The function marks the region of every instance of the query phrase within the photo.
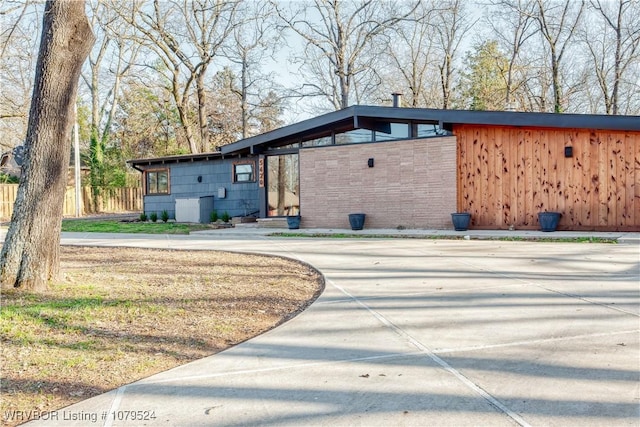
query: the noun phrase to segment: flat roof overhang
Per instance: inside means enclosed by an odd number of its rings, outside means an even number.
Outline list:
[[[131,165],[134,169],[141,170],[140,167],[145,166],[163,165],[167,164],[203,161],[218,159],[222,158],[222,153],[218,152],[210,152],[212,153],[189,154],[168,156],[162,157],[128,160],[127,163]]]
[[[267,147],[276,147],[291,144],[303,139],[306,140],[318,138],[329,135],[334,131],[342,132],[355,129],[354,124],[354,107],[350,107],[345,109],[336,111],[299,122],[258,135],[241,140],[221,147],[221,152],[224,154],[247,151],[251,153],[257,153],[263,151]]]
[[[492,111],[449,110],[416,108],[361,106],[357,105],[309,119],[262,134],[220,147],[222,154],[243,153],[257,154],[271,148],[331,135],[332,132],[343,132],[356,129],[380,129],[379,123],[400,122],[433,123],[450,130],[456,125],[464,124],[542,128],[569,128],[626,131],[640,131],[640,116],[622,116],[600,115],[543,113]]]
[[[640,116],[626,116],[538,113],[493,111],[444,110],[436,109],[364,106],[356,105],[299,122],[262,134],[220,147],[218,152],[169,156],[162,157],[130,160],[126,162],[136,169],[146,166],[161,165],[172,163],[191,162],[219,159],[226,155],[257,154],[273,148],[330,135],[334,132],[344,132],[356,129],[384,130],[383,123],[396,122],[409,122],[431,124],[438,124],[441,128],[452,130],[455,125],[482,125],[542,128],[567,128],[624,131],[640,131]]]

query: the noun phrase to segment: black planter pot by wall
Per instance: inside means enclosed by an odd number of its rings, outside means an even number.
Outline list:
[[[453,213],[451,214],[454,230],[459,231],[466,231],[468,228],[470,223],[471,215],[470,213]]]
[[[551,232],[556,231],[561,215],[561,213],[557,212],[538,212],[538,218],[541,231],[546,232]]]
[[[354,213],[348,215],[350,224],[352,230],[362,230],[364,227],[365,220],[366,214],[362,213]]]
[[[287,220],[288,228],[291,229],[299,229],[300,227],[301,218],[298,214],[298,216],[287,216]]]

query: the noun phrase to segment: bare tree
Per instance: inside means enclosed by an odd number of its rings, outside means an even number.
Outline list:
[[[239,69],[240,83],[239,87],[233,87],[233,93],[240,99],[242,138],[255,134],[250,123],[258,106],[263,104],[264,98],[273,92],[275,85],[273,73],[266,73],[262,65],[267,58],[272,57],[282,41],[282,33],[276,30],[275,13],[272,3],[265,1],[246,2],[238,14],[245,17],[233,31],[230,43],[223,48],[226,58]]]
[[[281,4],[276,3],[277,13],[287,26],[306,42],[303,56],[298,57],[306,74],[302,95],[324,97],[335,110],[347,107],[354,101],[358,102],[374,92],[380,80],[376,73],[376,58],[385,51],[390,29],[400,21],[407,18],[417,7],[419,2],[408,4],[396,2],[382,2],[371,0],[315,0],[303,3],[297,10],[285,11]]]
[[[413,107],[434,107],[438,105],[438,97],[439,88],[437,84],[438,68],[437,62],[439,58],[435,51],[433,33],[433,23],[429,20],[434,7],[431,2],[421,2],[412,15],[413,19],[406,20],[398,24],[393,35],[393,42],[389,44],[386,54],[389,62],[388,73],[385,79],[385,96],[395,91],[404,94],[404,104]]]
[[[561,74],[561,68],[565,54],[575,35],[585,6],[585,0],[563,0],[562,2],[553,0],[537,0],[537,9],[535,17],[540,31],[549,49],[549,56],[554,105],[553,111],[559,113],[565,111],[564,103],[563,84]]]
[[[216,73],[211,81],[210,88],[211,93],[207,100],[208,103],[207,110],[209,118],[209,129],[213,143],[217,146],[225,145],[240,139],[243,131],[241,118],[244,113],[240,96],[243,92],[240,80],[230,67],[225,67],[224,69]]]
[[[596,13],[595,19],[586,28],[584,40],[591,60],[589,65],[595,72],[597,83],[602,95],[606,114],[620,114],[621,94],[626,83],[635,80],[636,84],[627,85],[627,95],[639,96],[638,74],[627,79],[627,74],[640,59],[640,2],[636,0],[620,0],[603,2],[599,0],[591,0],[590,6]]]
[[[37,57],[38,41],[33,35],[39,33],[41,24],[40,9],[33,1],[7,1],[0,4],[0,72],[2,83],[2,89],[0,93],[0,133],[3,137],[0,141],[0,152],[23,143],[27,127],[29,106],[33,89],[33,74]]]
[[[111,130],[121,93],[120,87],[122,79],[132,68],[139,50],[139,45],[133,43],[126,37],[127,29],[124,22],[118,19],[117,15],[101,2],[94,1],[90,3],[91,9],[91,23],[96,32],[99,41],[96,45],[94,51],[89,56],[89,72],[81,75],[90,93],[91,101],[91,112],[89,154],[90,170],[90,182],[93,195],[94,209],[97,213],[102,210],[102,193],[107,184],[107,169],[105,165],[105,152],[110,136]]]
[[[524,72],[527,67],[521,63],[521,52],[526,44],[536,33],[535,22],[533,18],[535,5],[529,0],[491,0],[490,3],[493,8],[488,19],[485,20],[491,29],[493,34],[507,52],[509,57],[508,68],[506,72],[506,82],[504,108],[508,110],[514,109],[514,94],[526,77],[517,78],[516,74],[519,70]],[[522,105],[515,109],[524,109]]]
[[[465,36],[467,36],[477,20],[473,20],[467,8],[468,4],[465,0],[446,0],[438,3],[440,9],[436,12],[433,24],[435,35],[437,52],[441,57],[441,61],[438,65],[442,96],[440,108],[446,109],[451,108],[452,98],[456,68],[455,64],[457,57],[459,48]]]
[[[0,256],[0,286],[37,290],[47,289],[49,280],[59,275],[59,244],[64,193],[67,180],[70,151],[70,140],[78,82],[82,66],[94,42],[94,37],[86,15],[84,2],[68,1],[46,1],[42,32],[25,146],[26,150],[24,167],[9,229]]]
[[[110,138],[114,146],[124,159],[153,157],[189,153],[189,146],[183,134],[177,110],[171,100],[171,96],[162,85],[160,74],[150,73],[141,81],[135,78],[135,73],[123,80],[122,89],[122,98],[118,104],[118,110],[115,117]]]
[[[206,111],[206,79],[209,68],[221,52],[221,48],[237,25],[236,12],[240,1],[218,0],[170,0],[136,1],[130,11],[116,0],[112,0],[111,7],[120,11],[120,16],[136,29],[141,36],[135,39],[156,54],[162,60],[170,87],[191,152],[196,153],[211,150]],[[191,105],[195,97],[195,108]],[[194,126],[198,130],[194,134]]]
[[[282,97],[273,91],[269,91],[266,96],[262,96],[261,100],[254,111],[254,116],[257,122],[257,133],[264,133],[275,129],[283,125],[283,121],[281,117],[284,107],[284,103]]]
[[[8,48],[11,46],[11,42],[15,35],[21,36],[23,32],[20,26],[21,23],[26,16],[30,14],[29,11],[34,2],[30,0],[20,2],[16,1],[8,1],[0,4],[0,21],[3,25],[0,26],[0,58],[4,58]]]

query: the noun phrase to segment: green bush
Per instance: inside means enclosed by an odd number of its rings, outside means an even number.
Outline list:
[[[148,218],[147,219],[147,215],[143,212],[144,213],[141,213],[139,217],[140,221],[145,222],[146,222]]]
[[[9,184],[17,184],[19,183],[19,179],[18,177],[0,172],[0,183]]]
[[[226,223],[229,222],[230,218],[230,217],[229,213],[225,211],[222,215],[221,217],[222,221]]]
[[[167,210],[163,210],[161,214],[161,219],[165,224],[169,219],[169,215]]]
[[[218,214],[216,210],[215,210],[211,212],[210,217],[210,222],[215,222],[219,219]]]
[[[150,220],[153,222],[157,222],[158,218],[158,217],[157,213],[154,212],[150,214]]]

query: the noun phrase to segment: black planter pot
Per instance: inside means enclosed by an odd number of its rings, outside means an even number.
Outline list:
[[[287,216],[287,220],[288,228],[291,229],[299,229],[300,227],[301,218],[298,214],[297,216]]]
[[[459,231],[466,231],[468,228],[470,223],[471,215],[470,213],[451,213],[452,222],[454,227],[454,230]]]
[[[541,231],[546,232],[551,232],[556,231],[561,215],[561,213],[557,212],[538,212],[538,218]]]
[[[364,227],[364,225],[366,214],[362,213],[354,213],[348,215],[350,224],[352,230],[362,230]]]

